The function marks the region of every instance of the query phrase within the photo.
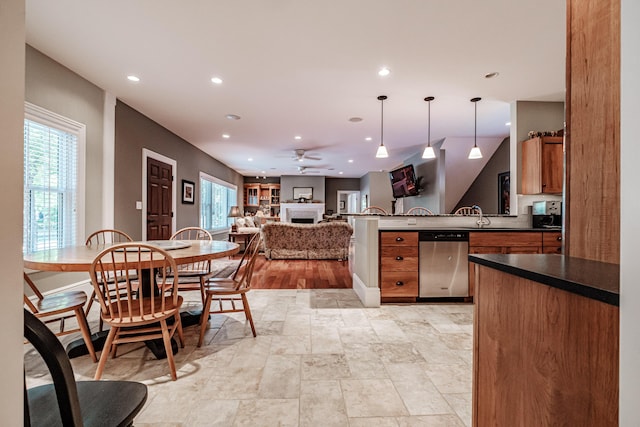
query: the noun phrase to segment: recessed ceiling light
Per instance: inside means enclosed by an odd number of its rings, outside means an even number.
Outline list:
[[[264,171],[261,171],[262,174],[266,174],[266,171],[262,170]]]
[[[251,162],[253,161],[253,158],[248,158],[248,161]]]
[[[227,114],[226,117],[227,119],[232,120],[239,120],[242,118],[238,115],[234,114]]]
[[[343,171],[340,171],[339,174],[342,175],[343,173]]]
[[[367,141],[371,141],[372,139],[372,137],[366,137],[365,140]]]
[[[498,76],[500,74],[497,72],[492,72],[485,74],[485,76],[484,77],[488,79],[493,78]]]
[[[297,140],[301,140],[302,138],[301,136],[297,135],[293,137],[295,138],[293,139]]]
[[[352,117],[348,119],[348,121],[356,123],[354,122],[361,122],[363,119],[360,117]]]
[[[222,136],[225,140],[226,139],[230,138],[230,135],[228,134],[222,134]]]
[[[355,161],[353,159],[349,159],[348,161],[349,163],[353,163]]]
[[[382,67],[378,72],[378,75],[384,77],[384,76],[388,76],[390,74],[390,70],[386,67]]]
[[[134,75],[131,75],[127,76],[127,79],[133,82],[139,82],[140,80],[140,78]]]
[[[506,121],[505,126],[511,126],[511,122],[507,122]]]
[[[223,80],[221,78],[217,77],[213,77],[212,79],[211,77],[211,82],[215,84],[222,84]]]

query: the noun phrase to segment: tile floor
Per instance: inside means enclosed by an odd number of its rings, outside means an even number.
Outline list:
[[[103,379],[125,379],[141,381],[149,386],[148,402],[136,419],[136,426],[351,426],[471,426],[472,329],[473,305],[463,304],[386,305],[379,308],[363,308],[352,289],[334,290],[251,290],[249,297],[259,337],[253,338],[242,314],[212,315],[203,347],[196,348],[198,326],[185,327],[185,347],[176,354],[178,381],[171,381],[166,360],[156,360],[146,347],[135,344],[120,347],[118,359],[107,361]],[[25,345],[25,363],[29,386],[46,381],[46,371],[32,349]],[[71,359],[77,379],[92,379],[96,368],[87,356]],[[186,294],[187,306],[198,306],[198,293]],[[93,310],[90,319],[94,332],[97,327],[97,310]]]

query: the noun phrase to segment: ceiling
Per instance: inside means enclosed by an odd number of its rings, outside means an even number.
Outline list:
[[[474,141],[474,97],[483,97],[477,105],[478,146],[509,136],[510,103],[517,100],[556,101],[564,100],[565,24],[565,3],[557,0],[322,0],[256,0],[215,1],[121,0],[99,1],[71,0],[26,0],[27,43],[38,49],[245,176],[295,175],[301,163],[323,176],[360,177],[370,171],[389,170],[423,149],[427,139],[427,95],[436,97],[431,104],[431,141],[447,138],[442,148],[467,154]],[[374,158],[381,136],[381,105],[377,95],[385,95],[383,141],[390,155],[386,160]],[[296,161],[294,149],[306,149],[315,160]],[[378,76],[380,67],[388,67],[392,73],[385,77]],[[138,75],[140,82],[128,82],[127,75]],[[227,114],[239,115],[241,120],[227,120]],[[211,77],[223,78],[222,84],[213,84]],[[484,78],[489,72],[499,72],[496,78]]]

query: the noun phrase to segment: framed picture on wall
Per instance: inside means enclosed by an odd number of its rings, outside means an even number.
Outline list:
[[[182,180],[182,204],[194,204],[195,196],[195,183],[187,180]]]
[[[345,201],[343,200],[341,200],[339,204],[340,205],[340,209],[341,211],[345,209]]]
[[[313,188],[311,187],[293,187],[293,199],[297,200],[302,199],[309,200],[313,199]]]
[[[498,213],[503,214],[510,215],[510,172],[504,172],[498,174],[498,198],[499,202]]]

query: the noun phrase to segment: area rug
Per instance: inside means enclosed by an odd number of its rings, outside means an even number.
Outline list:
[[[222,278],[230,277],[235,271],[238,265],[240,260],[217,259],[211,261],[211,270],[214,274],[213,277]]]

